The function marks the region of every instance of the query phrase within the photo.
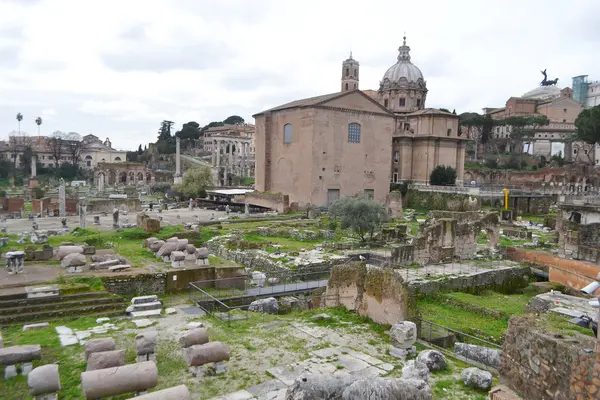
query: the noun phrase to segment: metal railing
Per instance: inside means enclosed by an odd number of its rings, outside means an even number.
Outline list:
[[[418,321],[420,328],[418,334],[419,339],[423,340],[432,345],[447,352],[452,352],[452,356],[457,358],[472,365],[495,372],[500,368],[501,346],[491,342],[474,336],[436,323],[419,317]]]

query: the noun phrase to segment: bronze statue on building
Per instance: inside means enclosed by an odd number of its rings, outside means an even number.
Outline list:
[[[543,74],[544,78],[540,84],[542,86],[553,86],[557,84],[558,80],[558,78],[557,78],[553,80],[548,80],[547,77],[546,69],[540,72]]]

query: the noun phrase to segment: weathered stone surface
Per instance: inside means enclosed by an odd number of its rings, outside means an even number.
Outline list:
[[[4,344],[1,332],[0,333],[0,349],[4,347]]]
[[[447,366],[446,360],[444,355],[438,351],[434,350],[425,350],[417,355],[417,360],[426,364],[429,370],[429,371],[433,371],[444,370],[448,367]]]
[[[323,313],[319,314],[317,314],[312,316],[310,320],[315,322],[318,321],[326,321],[331,320],[331,316],[327,314]]]
[[[185,252],[189,254],[194,254],[196,251],[196,247],[192,244],[188,244],[185,249]]]
[[[143,354],[154,353],[157,344],[158,334],[156,330],[149,330],[137,334],[135,339],[136,343],[136,354],[139,355]]]
[[[166,242],[173,242],[178,243],[179,239],[176,237],[172,237],[167,239],[166,238]]]
[[[61,260],[61,267],[65,268],[69,267],[73,267],[82,266],[86,265],[86,259],[85,255],[78,253],[71,253],[67,255]]]
[[[44,394],[55,393],[61,390],[60,378],[59,373],[59,369],[57,364],[46,364],[33,369],[27,376],[27,380],[30,394],[35,396]]]
[[[143,362],[116,367],[83,372],[81,375],[81,385],[84,396],[90,400],[127,393],[137,392],[146,390],[156,386],[158,379],[158,371],[154,362],[150,361]]]
[[[458,355],[496,369],[500,368],[501,350],[458,342],[456,342],[454,348],[455,353]]]
[[[408,360],[402,370],[402,378],[409,379],[415,379],[422,380],[427,382],[429,377],[429,370],[426,364],[417,360]]]
[[[180,385],[173,387],[169,388],[146,394],[129,399],[128,400],[190,400],[190,394],[188,388],[184,385]]]
[[[182,251],[173,251],[172,253],[171,251],[170,257],[171,261],[184,261],[185,259],[185,253]]]
[[[160,257],[165,256],[170,256],[170,255],[173,251],[177,251],[177,242],[170,242],[168,241],[160,247],[156,254]]]
[[[472,387],[477,389],[486,391],[490,390],[492,383],[492,373],[476,368],[465,368],[461,374],[461,378],[466,386]]]
[[[44,323],[39,323],[24,325],[23,327],[23,331],[34,330],[47,328],[49,327],[49,323],[47,322],[42,322]]]
[[[158,242],[158,239],[155,237],[151,237],[146,239],[145,239],[143,243],[143,248],[149,248],[151,244]]]
[[[131,268],[131,265],[115,265],[108,268],[109,273],[110,272],[117,272],[127,270]]]
[[[203,344],[191,346],[184,349],[184,359],[186,360],[188,367],[199,366],[209,363],[224,361],[228,361],[230,358],[229,348],[227,344],[220,342],[211,342]]]
[[[255,312],[261,312],[273,314],[278,314],[278,303],[276,299],[272,297],[264,299],[260,299],[252,302],[249,306],[248,311]]]
[[[13,346],[0,349],[0,365],[12,365],[20,363],[32,361],[41,359],[41,349],[40,345],[22,345],[18,346]]]
[[[189,240],[187,239],[178,239],[177,246],[177,251],[185,251],[188,244],[189,244]]]
[[[99,338],[97,339],[93,339],[86,342],[84,346],[85,356],[86,362],[91,354],[97,352],[102,352],[115,350],[115,342],[113,338]]]
[[[125,364],[125,349],[117,350],[99,352],[95,352],[90,354],[87,360],[87,366],[86,370],[89,371],[108,368],[114,367],[121,366]]]
[[[95,246],[83,246],[83,254],[86,255],[93,255],[96,253],[96,249]]]
[[[293,383],[286,391],[285,400],[307,400],[320,399],[341,400],[343,391],[350,386],[357,378],[350,375],[341,375],[339,376],[304,374]]]
[[[166,242],[162,240],[159,240],[159,241],[149,244],[149,248],[151,251],[156,253]]]
[[[429,386],[425,381],[413,379],[393,379],[373,378],[360,380],[353,383],[343,391],[342,400],[362,400],[366,399],[373,400],[388,400],[392,399],[403,400],[432,400],[432,394]]]
[[[204,344],[209,342],[209,339],[207,330],[203,328],[196,328],[184,333],[179,340],[181,346],[185,348],[195,345],[199,345]]]
[[[416,341],[417,337],[417,328],[415,323],[410,321],[402,321],[402,322],[392,325],[389,335],[390,335],[391,344],[395,347],[403,349],[407,349],[412,347]]]
[[[80,254],[82,254],[84,250],[82,246],[75,246],[71,245],[67,246],[62,246],[61,244],[56,250],[56,256],[58,260],[61,260],[69,254],[75,253]]]
[[[207,259],[209,256],[209,252],[208,248],[204,247],[200,247],[202,248],[198,248],[196,251],[197,258],[202,259]]]

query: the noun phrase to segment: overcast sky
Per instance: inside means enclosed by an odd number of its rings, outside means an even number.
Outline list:
[[[396,62],[397,51],[406,30],[413,63],[422,70],[429,90],[426,106],[480,112],[484,106],[502,106],[510,95],[520,95],[537,86],[542,78],[539,70],[547,68],[548,79],[559,78],[559,87],[571,86],[571,77],[586,73],[592,80],[600,80],[600,13],[597,0],[505,0],[498,2],[475,0],[385,1],[277,0],[0,0],[0,139],[17,129],[16,113],[24,113],[21,130],[36,135],[35,117],[42,116],[41,134],[50,134],[57,129],[111,138],[114,148],[129,149],[155,140],[161,119],[174,120],[177,128],[192,119],[202,125],[236,114],[253,123],[252,114],[295,99],[340,91],[341,63],[351,51],[360,64],[360,89],[376,89],[386,69]]]

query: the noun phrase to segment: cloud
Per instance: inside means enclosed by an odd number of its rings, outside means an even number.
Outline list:
[[[413,62],[421,69],[428,86],[427,106],[478,112],[482,107],[503,105],[510,96],[520,95],[537,86],[541,78],[538,70],[547,68],[549,76],[559,78],[561,86],[569,86],[572,76],[588,74],[592,80],[600,80],[600,30],[600,14],[595,12],[596,0],[580,0],[576,8],[558,0],[506,0],[501,7],[490,9],[487,3],[471,0],[454,3],[437,0],[405,3],[392,0],[301,1],[245,0],[198,1],[194,0],[74,0],[0,1],[0,137],[17,128],[14,114],[23,112],[22,130],[38,132],[33,119],[43,116],[42,133],[58,130],[109,137],[117,148],[133,148],[154,140],[161,119],[175,120],[175,127],[192,120],[202,125],[236,114],[252,122],[251,115],[282,103],[339,90],[341,65],[351,51],[360,64],[361,89],[377,89],[384,72],[395,62],[405,31]]]

